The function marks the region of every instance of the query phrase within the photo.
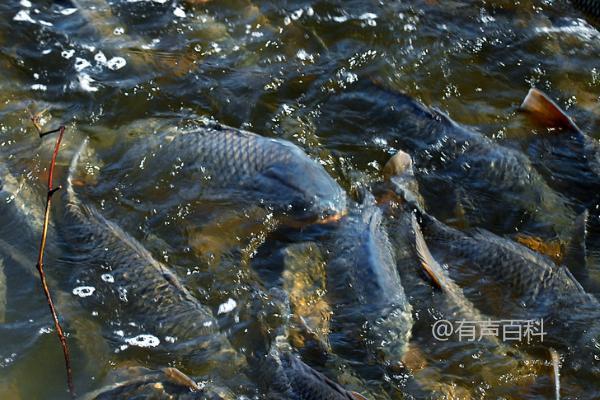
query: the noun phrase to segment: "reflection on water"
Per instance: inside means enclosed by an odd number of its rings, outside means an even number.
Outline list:
[[[338,101],[343,94],[356,93],[376,103],[376,94],[361,89],[373,78],[430,106],[435,107],[496,143],[527,155],[527,141],[535,125],[515,111],[532,85],[556,96],[585,133],[600,139],[600,34],[595,23],[565,1],[365,1],[203,1],[11,0],[0,3],[0,151],[3,163],[24,189],[9,203],[3,193],[0,215],[1,290],[0,337],[0,398],[66,398],[62,357],[34,270],[38,223],[53,138],[38,139],[28,122],[28,109],[48,109],[47,127],[65,121],[67,130],[57,173],[62,181],[75,148],[88,136],[96,154],[87,159],[78,190],[83,200],[142,244],[154,259],[168,266],[192,295],[211,310],[235,351],[247,355],[267,336],[289,323],[291,341],[305,361],[347,387],[374,398],[402,398],[404,392],[421,399],[443,394],[451,398],[551,398],[553,391],[551,369],[544,348],[517,349],[520,365],[512,371],[514,358],[462,343],[436,342],[431,335],[431,324],[443,314],[445,298],[418,274],[408,250],[396,252],[402,280],[415,322],[404,362],[409,370],[374,372],[377,361],[344,359],[331,353],[345,335],[327,335],[332,305],[326,303],[324,267],[328,254],[316,246],[329,227],[291,228],[273,210],[222,200],[199,201],[192,196],[176,197],[174,192],[149,180],[142,156],[125,175],[118,169],[131,148],[189,121],[214,121],[294,143],[315,160],[356,200],[360,187],[379,179],[386,161],[401,145],[394,138],[399,122],[364,103]],[[46,266],[72,348],[76,386],[81,393],[100,388],[111,371],[127,367],[186,367],[152,355],[152,345],[166,338],[149,337],[126,316],[82,306],[93,289],[68,274],[81,261],[65,253],[64,239],[53,231]],[[450,204],[438,187],[422,187],[429,212],[457,226],[470,203]],[[589,219],[588,266],[591,276],[600,276],[600,230],[596,211]],[[580,381],[566,374],[562,389],[565,396],[596,399],[600,390],[593,379]],[[286,288],[296,318],[290,321],[267,314],[273,302],[271,288]],[[224,392],[254,396],[255,390],[246,376],[228,377],[223,373]],[[566,196],[563,203],[548,202],[548,214],[555,214],[553,224],[574,218],[561,210],[578,207]],[[503,298],[484,282],[469,288],[479,297]],[[63,193],[55,203],[55,225],[60,225],[66,199]],[[505,204],[488,201],[489,208],[480,213],[503,215]],[[481,227],[504,234],[496,218]],[[159,167],[177,176],[178,162]],[[198,380],[206,379],[207,371],[187,369]],[[114,277],[106,271],[97,281],[109,284]],[[464,197],[477,204],[477,194],[467,193]],[[135,184],[141,181],[144,191],[135,193]],[[304,272],[298,264],[312,262]]]

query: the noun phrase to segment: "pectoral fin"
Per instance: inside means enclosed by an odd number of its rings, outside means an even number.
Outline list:
[[[367,400],[367,398],[356,392],[351,392],[352,397],[357,400]]]
[[[570,117],[552,100],[545,94],[536,88],[532,88],[521,105],[521,110],[529,114],[539,123],[549,128],[558,128],[570,130],[580,131],[580,130]]]

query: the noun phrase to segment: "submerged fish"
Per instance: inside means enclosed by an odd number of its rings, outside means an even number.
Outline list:
[[[303,362],[290,345],[290,320],[294,318],[291,314],[289,299],[286,293],[279,289],[273,288],[266,292],[259,291],[254,301],[250,303],[241,319],[245,320],[245,330],[249,333],[244,335],[244,340],[250,340],[252,350],[248,352],[248,375],[253,377],[263,394],[269,399],[314,400],[324,400],[347,399],[362,400],[366,398],[361,395],[348,390]]]
[[[218,323],[209,307],[204,305],[186,289],[175,274],[165,265],[156,260],[143,246],[114,223],[103,217],[93,206],[85,204],[80,200],[73,186],[73,178],[81,154],[85,147],[85,142],[73,159],[69,172],[64,218],[61,222],[61,232],[70,250],[67,261],[74,266],[69,272],[70,281],[77,286],[72,292],[82,297],[81,302],[87,307],[100,313],[104,320],[122,323],[112,326],[118,333],[111,332],[111,336],[123,346],[151,347],[150,351],[164,355],[171,361],[177,361],[188,370],[208,369],[226,366],[231,371],[240,366],[240,357],[232,348],[225,335],[219,331]]]
[[[399,366],[411,335],[411,329],[413,324],[412,309],[406,297],[396,266],[396,262],[380,209],[376,205],[372,196],[368,194],[362,204],[352,208],[348,216],[341,221],[327,245],[330,252],[326,269],[327,275],[327,292],[328,300],[332,307],[332,348],[337,352],[336,346],[355,357],[389,367]]]
[[[532,159],[537,168],[548,177],[547,181],[559,191],[581,203],[583,207],[588,208],[600,202],[600,142],[582,132],[574,122],[558,105],[542,92],[537,89],[531,88],[520,108],[549,130],[532,137],[529,150]]]
[[[462,278],[466,283],[476,277],[482,285],[499,287],[501,291],[500,297],[488,298],[479,294],[473,294],[478,297],[477,304],[487,306],[488,312],[506,319],[543,320],[545,330],[550,338],[544,338],[544,344],[550,346],[555,345],[567,352],[570,365],[577,369],[597,376],[600,372],[600,350],[597,346],[600,335],[600,326],[598,322],[600,314],[600,303],[591,295],[585,292],[566,267],[556,265],[548,258],[512,241],[483,230],[475,230],[468,232],[462,232],[447,226],[425,213],[421,213],[420,218],[424,233],[433,252],[450,267],[450,275],[460,276],[460,270],[466,275]]]
[[[372,83],[360,83],[356,90],[340,93],[329,100],[333,105],[325,104],[320,107],[323,113],[330,109],[343,109],[345,122],[353,129],[358,126],[371,137],[365,140],[383,140],[393,147],[401,148],[413,157],[416,175],[421,185],[425,200],[445,205],[434,210],[437,216],[446,219],[456,218],[458,209],[468,225],[485,227],[499,233],[512,233],[517,229],[539,234],[543,236],[568,235],[573,215],[564,198],[549,187],[526,156],[515,150],[500,144],[478,132],[458,124],[441,112],[423,105],[408,96]]]
[[[412,370],[415,380],[421,388],[430,390],[435,393],[445,393],[451,388],[465,391],[458,397],[466,399],[477,381],[480,386],[492,386],[496,394],[508,398],[513,398],[517,388],[524,390],[530,386],[540,369],[544,369],[543,364],[499,341],[497,337],[484,335],[486,323],[492,319],[481,312],[465,295],[462,288],[453,281],[446,270],[438,263],[431,253],[415,216],[425,213],[423,200],[419,193],[419,185],[415,177],[410,156],[400,151],[389,160],[384,169],[385,181],[376,187],[386,214],[388,229],[395,248],[398,261],[398,267],[403,279],[415,281],[415,268],[422,270],[443,294],[443,300],[434,295],[421,302],[422,294],[414,294],[418,290],[423,290],[421,282],[408,282],[409,296],[417,300],[413,305],[417,314],[421,315],[419,323],[426,323],[428,315],[434,310],[437,316],[429,323],[433,326],[439,319],[455,321],[469,321],[474,335],[481,339],[473,342],[462,342],[459,335],[455,332],[449,343],[456,355],[461,353],[462,357],[453,356],[451,360],[444,358],[443,366],[436,364],[438,356],[436,352],[444,352],[443,348],[425,350],[433,359],[431,368]],[[448,378],[443,375],[441,370],[450,369],[459,363],[469,376],[469,380],[452,380],[452,384],[443,381]],[[428,346],[426,338],[419,337],[419,344]],[[410,363],[410,359],[404,361]]]
[[[124,195],[138,196],[149,187],[161,186],[178,197],[175,201],[204,199],[251,205],[264,205],[301,220],[320,220],[335,219],[345,212],[346,198],[344,191],[327,173],[322,166],[308,157],[300,148],[289,142],[283,140],[267,138],[242,130],[214,124],[209,126],[181,131],[174,129],[170,132],[150,138],[127,152],[122,163],[117,163],[108,170],[119,174],[132,172],[136,168],[142,175],[131,187],[131,192]],[[176,181],[170,182],[174,176]]]

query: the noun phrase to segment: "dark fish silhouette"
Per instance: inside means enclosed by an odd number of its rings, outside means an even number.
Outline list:
[[[391,147],[401,148],[413,157],[416,175],[420,183],[425,200],[445,205],[434,210],[437,216],[445,218],[455,218],[459,209],[467,225],[485,227],[499,233],[514,233],[515,229],[524,230],[544,236],[567,235],[574,216],[563,197],[549,187],[526,156],[511,148],[502,145],[476,131],[458,124],[441,112],[423,105],[406,95],[385,88],[380,84],[366,82],[358,84],[357,89],[337,94],[320,107],[324,115],[330,109],[343,109],[344,122],[351,130],[358,126],[362,129],[365,140],[385,139]],[[327,120],[323,118],[322,124],[327,124]],[[351,140],[357,140],[354,134]]]

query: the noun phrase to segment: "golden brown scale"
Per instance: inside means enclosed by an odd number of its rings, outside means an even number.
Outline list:
[[[530,236],[522,234],[517,234],[514,239],[519,243],[537,252],[547,256],[551,258],[555,263],[560,264],[564,257],[564,247],[559,240],[545,240],[539,237],[534,236]]]

